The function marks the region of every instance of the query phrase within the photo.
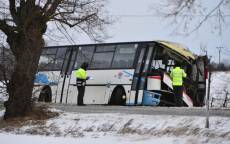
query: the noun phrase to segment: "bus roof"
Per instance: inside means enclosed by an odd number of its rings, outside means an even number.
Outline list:
[[[161,40],[158,40],[154,41],[145,41],[123,42],[107,43],[101,43],[91,44],[87,44],[71,45],[65,45],[68,46],[85,46],[100,45],[117,44],[124,44],[141,43],[158,43],[166,47],[167,48],[168,48],[183,56],[189,60],[190,59],[195,60],[195,55],[184,46],[178,43],[166,41]],[[61,46],[48,46],[49,48],[56,47],[63,47]]]
[[[183,46],[180,44],[172,42],[164,41],[155,41],[169,48],[178,53],[179,53],[189,59],[190,58],[194,60],[195,60],[195,55],[184,46]]]

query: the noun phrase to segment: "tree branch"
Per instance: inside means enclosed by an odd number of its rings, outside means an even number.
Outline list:
[[[44,14],[47,10],[49,8],[47,7],[51,4],[51,0],[47,0],[47,1],[43,7],[42,9]]]
[[[78,18],[67,19],[64,17],[63,17],[59,19],[54,17],[53,19],[67,25],[70,27],[73,27],[80,24],[80,23],[84,22],[88,20],[92,17],[98,15],[95,13],[88,15],[84,17],[80,18],[76,19]],[[72,24],[68,21],[71,20],[76,21],[76,22]]]
[[[187,0],[185,1],[183,0],[179,2],[178,3],[177,7],[175,7],[173,12],[171,13],[166,14],[167,17],[174,16],[176,16],[180,14],[185,8],[190,9],[191,9],[192,5],[194,4],[195,0]]]
[[[28,6],[32,7],[35,6],[35,1],[37,0],[30,0],[26,2]]]
[[[221,0],[216,7],[215,7],[202,19],[199,23],[190,33],[193,33],[194,32],[201,27],[202,24],[206,21],[207,21],[207,20],[219,7],[223,4],[225,0]]]
[[[17,14],[16,9],[15,0],[9,0],[10,7],[9,5],[11,15],[15,23],[17,23]]]
[[[55,13],[57,8],[61,3],[62,2],[64,1],[62,0],[53,0],[53,3],[51,0],[48,4],[48,0],[47,3],[46,9],[43,9],[47,12],[45,12],[45,16],[47,20],[51,19]]]
[[[13,32],[16,31],[16,27],[12,26],[9,26],[6,22],[6,20],[1,20],[0,18],[0,30],[6,34],[8,36],[15,33]]]

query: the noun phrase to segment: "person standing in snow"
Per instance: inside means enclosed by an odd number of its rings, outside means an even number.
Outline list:
[[[183,77],[184,79],[187,75],[183,69],[181,69],[179,64],[177,63],[176,62],[174,69],[171,71],[170,76],[172,79],[172,81],[174,93],[175,106],[183,106]]]

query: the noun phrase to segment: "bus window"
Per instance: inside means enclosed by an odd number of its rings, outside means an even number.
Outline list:
[[[67,48],[59,48],[57,52],[55,62],[53,66],[55,70],[61,70],[62,68],[62,67],[64,60]]]
[[[112,52],[105,52],[103,53],[95,53],[93,57],[92,63],[91,64],[91,68],[99,69],[102,68],[109,68],[111,64],[112,58],[114,53]]]
[[[111,52],[115,51],[115,45],[101,45],[103,46],[99,46],[96,48],[96,52]]]
[[[83,62],[88,62],[90,65],[90,62],[92,58],[94,52],[95,46],[81,46],[83,47],[79,47],[79,50],[77,56],[76,62],[74,68],[75,69],[79,68]]]
[[[56,55],[57,49],[58,48],[45,48],[47,49],[43,49],[42,54],[43,55]]]
[[[162,70],[163,69],[164,70],[165,68],[165,64],[163,64],[162,60],[153,60],[152,63],[152,68],[155,69],[161,69]]]
[[[91,63],[90,68],[94,69],[109,68],[110,68],[111,64],[115,49],[115,46],[113,45],[109,46],[100,46],[96,47],[96,50],[93,56],[92,62]]]
[[[112,65],[112,68],[131,68],[133,66],[133,62],[134,60],[137,47],[137,45],[135,44],[127,44],[125,45],[119,45],[117,46],[115,54]]]
[[[38,67],[39,71],[49,70],[53,70],[53,67],[52,66],[55,60],[55,55],[41,55],[40,58]]]
[[[55,57],[57,52],[57,48],[45,48],[47,49],[43,49],[42,54],[39,60],[39,62],[38,69],[43,71],[44,70],[53,70],[54,66],[53,68],[53,64],[55,63]]]
[[[43,51],[39,61],[39,65],[38,69],[41,70],[61,70],[62,66],[66,51],[67,48],[63,47],[64,48],[51,48],[43,49]]]

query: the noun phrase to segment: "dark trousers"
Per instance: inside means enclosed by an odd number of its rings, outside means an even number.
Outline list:
[[[84,97],[85,90],[85,86],[77,86],[78,90],[78,95],[77,104],[80,105],[84,105],[83,99]]]
[[[173,86],[174,92],[174,96],[175,106],[179,106],[177,107],[183,106],[183,101],[182,97],[183,91],[183,86]]]

